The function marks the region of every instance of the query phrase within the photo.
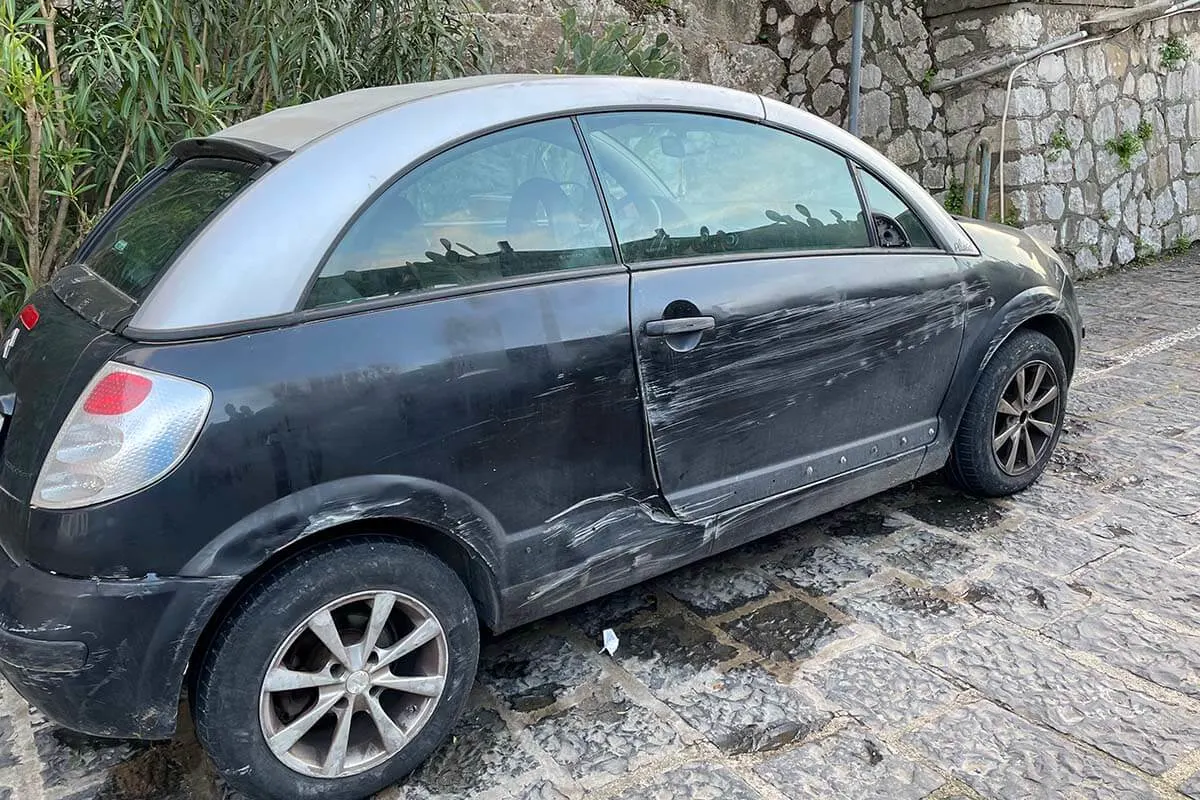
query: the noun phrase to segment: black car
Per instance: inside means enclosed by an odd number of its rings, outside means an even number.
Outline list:
[[[1059,435],[1082,329],[1069,277],[1052,251],[1017,230],[953,218],[898,168],[852,136],[793,107],[748,94],[696,84],[621,78],[496,76],[364,90],[274,112],[174,148],[168,160],[125,195],[6,332],[0,365],[3,442],[0,490],[0,670],[29,701],[65,727],[104,737],[170,738],[183,693],[189,698],[199,738],[228,782],[256,798],[360,798],[405,776],[440,743],[464,706],[476,669],[480,625],[501,632],[941,469],[970,493],[999,496],[1022,490],[1041,474]]]

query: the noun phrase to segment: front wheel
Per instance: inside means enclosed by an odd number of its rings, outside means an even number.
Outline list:
[[[1066,404],[1067,375],[1062,355],[1053,341],[1041,333],[1026,330],[1016,333],[1000,347],[983,371],[969,401],[952,448],[947,471],[954,482],[969,492],[985,496],[1006,496],[1025,489],[1040,477],[1061,434]]]
[[[203,660],[193,699],[197,736],[226,782],[253,798],[359,800],[394,783],[418,766],[445,737],[463,709],[473,683],[479,648],[478,624],[472,600],[455,573],[425,550],[387,538],[368,538],[322,546],[287,561],[251,590],[224,622]]]

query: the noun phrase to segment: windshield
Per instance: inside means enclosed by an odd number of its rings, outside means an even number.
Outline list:
[[[91,271],[134,300],[139,300],[161,272],[173,261],[176,254],[207,222],[220,208],[251,181],[255,166],[244,162],[218,159],[195,159],[184,162],[167,173],[124,210],[120,217],[104,227],[94,242],[89,244],[85,264]]]

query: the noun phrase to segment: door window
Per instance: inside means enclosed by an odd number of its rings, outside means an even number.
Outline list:
[[[633,112],[584,116],[581,120],[614,222],[624,259],[635,262],[721,253],[763,253],[804,250],[833,250],[870,247],[868,230],[849,163],[840,155],[807,139],[760,124],[699,114],[660,112]]]
[[[879,242],[886,247],[899,247],[937,248],[938,246],[920,220],[903,199],[871,174],[863,170],[859,170],[860,180],[877,229]]]
[[[457,146],[419,166],[387,189],[359,216],[330,255],[317,278],[306,304],[310,308],[415,292],[447,289],[501,279],[616,263],[596,190],[571,121],[554,120],[519,126]]]

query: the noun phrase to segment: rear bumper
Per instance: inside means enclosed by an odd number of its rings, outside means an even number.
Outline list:
[[[162,579],[152,576],[137,580],[92,580],[61,577],[26,565],[17,565],[0,555],[0,672],[33,705],[62,726],[87,734],[123,738],[169,738],[174,731],[184,674],[198,637],[216,607],[236,579]]]

